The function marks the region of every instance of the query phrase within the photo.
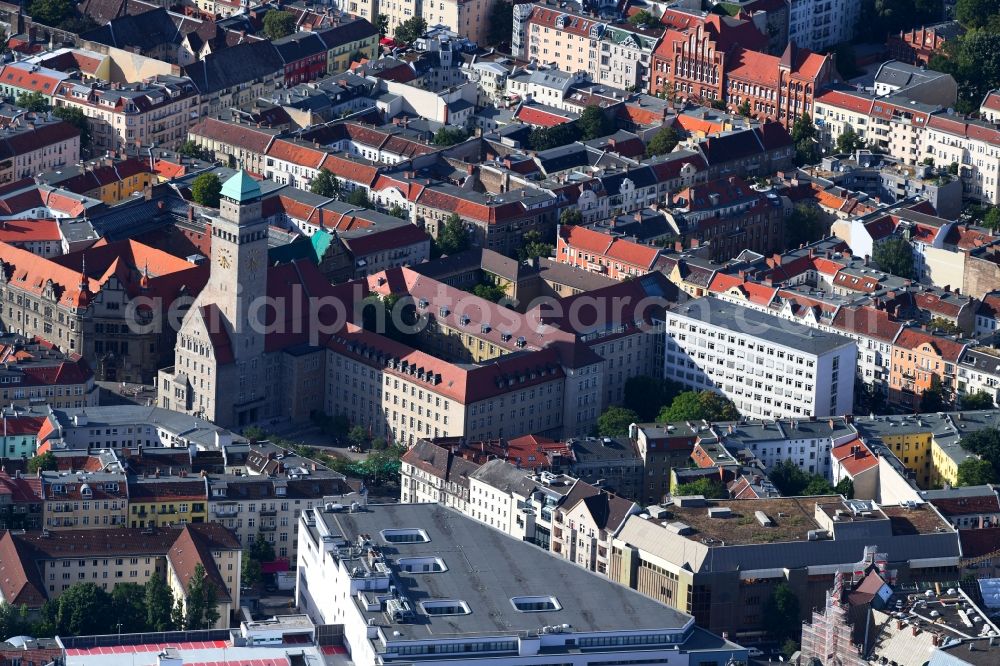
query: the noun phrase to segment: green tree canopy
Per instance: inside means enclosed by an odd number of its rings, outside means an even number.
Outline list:
[[[713,480],[706,478],[700,478],[689,483],[678,484],[672,494],[676,496],[702,495],[707,499],[728,499],[729,495],[728,491],[719,481],[718,483],[713,476]]]
[[[772,637],[780,642],[798,639],[801,633],[800,605],[798,597],[785,581],[776,586],[764,604],[762,615],[764,627]]]
[[[31,626],[27,613],[27,607],[18,608],[6,602],[0,602],[0,637],[5,637],[9,638],[15,636],[28,634],[32,632]]]
[[[851,128],[847,127],[837,138],[836,143],[836,149],[837,153],[846,154],[851,154],[860,149],[864,148],[865,144],[859,135]]]
[[[369,443],[369,434],[367,429],[360,425],[356,425],[348,432],[347,439],[353,446],[364,447]]]
[[[108,619],[113,617],[110,595],[94,583],[76,583],[63,592],[57,599],[56,624],[58,633],[74,635],[88,635],[108,633]]]
[[[213,157],[208,150],[204,149],[196,142],[194,140],[188,139],[178,148],[178,154],[194,159],[201,159],[209,161],[213,161]]]
[[[366,190],[361,188],[356,188],[349,193],[346,198],[346,202],[356,207],[369,209],[373,207]]]
[[[59,27],[63,22],[76,16],[76,4],[70,0],[33,0],[28,7],[28,13],[34,20],[51,27]]]
[[[426,20],[419,16],[415,16],[399,24],[394,33],[394,39],[409,44],[422,36],[427,29],[427,24]]]
[[[578,225],[582,223],[583,219],[582,214],[578,207],[574,206],[570,206],[562,210],[560,214],[560,224],[565,225]]]
[[[144,586],[144,599],[146,626],[149,630],[159,632],[170,631],[174,629],[172,614],[174,603],[172,591],[161,574],[155,572]]]
[[[88,120],[82,109],[77,107],[57,106],[52,111],[53,116],[67,122],[77,128],[80,132],[80,143],[82,147],[86,147],[90,145],[91,141],[91,134]]]
[[[262,563],[275,561],[276,555],[273,544],[266,539],[263,532],[258,532],[253,542],[247,546],[246,553],[248,557]]]
[[[920,404],[920,411],[925,413],[932,412],[944,411],[950,407],[950,396],[941,381],[939,376],[935,374],[931,376],[931,383],[930,387],[925,389],[921,395]]]
[[[957,481],[959,486],[973,486],[997,483],[998,478],[993,466],[989,461],[978,458],[971,457],[965,459],[959,464]]]
[[[343,188],[338,178],[328,169],[324,167],[318,171],[316,176],[310,182],[310,191],[318,195],[338,200],[341,200],[343,196]]]
[[[388,33],[389,23],[389,18],[384,14],[378,14],[376,22],[379,31],[379,35],[380,39],[385,38]]]
[[[649,26],[656,26],[659,22],[657,18],[650,12],[646,10],[641,10],[628,17],[628,23],[633,26],[640,26],[644,25]]]
[[[222,185],[218,176],[214,173],[203,173],[195,178],[191,186],[191,193],[194,201],[204,206],[215,208],[219,206],[220,200],[220,194]]]
[[[585,108],[576,122],[579,129],[584,140],[589,140],[613,134],[616,130],[614,121],[607,115],[603,109],[595,105],[590,105]]]
[[[199,563],[195,568],[188,583],[186,599],[184,606],[183,623],[184,629],[191,630],[213,628],[219,617],[216,591],[214,585],[208,578],[203,565]]]
[[[614,437],[627,436],[630,425],[639,421],[638,414],[631,409],[618,406],[610,406],[602,413],[598,419],[597,426],[597,432],[598,436]]]
[[[498,285],[481,283],[474,286],[472,293],[476,296],[492,302],[498,302],[507,295],[503,287]]]
[[[685,389],[677,383],[643,375],[638,375],[626,380],[624,388],[624,398],[623,402],[636,412],[641,422],[649,422],[655,419],[664,405],[668,405]]]
[[[1000,208],[995,206],[991,206],[984,215],[982,225],[994,231],[1000,230]]]
[[[804,471],[789,458],[771,467],[768,476],[774,485],[783,496],[805,496],[834,494],[834,489],[824,477]]]
[[[442,126],[433,136],[432,143],[438,146],[450,146],[458,144],[468,139],[469,134],[465,129],[458,127],[451,128]]]
[[[978,391],[976,392],[967,394],[961,397],[961,408],[964,410],[978,410],[993,409],[995,406],[993,397],[988,393],[984,391]]]
[[[437,241],[438,248],[442,254],[451,255],[469,248],[470,243],[469,233],[459,215],[452,213],[439,230]]]
[[[487,46],[497,46],[509,43],[512,37],[513,27],[513,2],[506,0],[499,0],[494,4],[490,14],[486,42]]]
[[[40,471],[55,471],[57,468],[57,461],[52,451],[46,451],[27,460],[27,468],[30,473],[36,473]]]
[[[650,140],[646,147],[646,154],[650,157],[669,153],[673,151],[679,141],[679,137],[676,131],[673,127],[667,126],[659,130]]]
[[[146,621],[147,617],[144,588],[136,583],[127,582],[116,584],[111,592],[111,600],[112,622],[116,631],[119,625],[122,633],[136,633],[146,631],[147,627]]]
[[[992,16],[1000,13],[1000,0],[956,0],[955,5],[955,18],[967,28],[980,28],[986,26]]]
[[[913,249],[908,240],[898,237],[890,237],[876,244],[873,250],[873,261],[884,271],[906,279],[915,279]]]
[[[798,167],[819,161],[820,155],[819,145],[817,141],[817,131],[810,115],[806,113],[800,116],[794,121],[791,132],[791,136],[794,142],[796,151],[795,162]]]
[[[541,233],[536,230],[530,230],[523,235],[522,244],[517,250],[519,260],[524,261],[539,257],[550,257],[554,250],[554,245],[544,241]]]
[[[582,131],[576,123],[565,123],[545,128],[536,128],[531,131],[528,141],[530,148],[537,151],[542,151],[570,144],[580,139],[582,135]]]
[[[294,33],[296,28],[296,20],[294,14],[285,11],[277,10],[271,10],[266,13],[263,20],[263,33],[271,40],[276,40],[285,37]]]
[[[48,111],[51,108],[47,97],[36,91],[31,92],[24,92],[17,96],[15,103],[18,107],[25,109],[26,111],[39,113]]]
[[[693,420],[720,421],[737,420],[740,415],[734,404],[723,395],[709,390],[702,391],[685,391],[678,394],[669,405],[662,408],[656,420],[662,422],[675,422]]]
[[[822,211],[816,207],[801,203],[796,205],[785,219],[783,226],[786,246],[790,248],[796,248],[804,244],[811,243],[826,236],[829,226],[824,220]]]
[[[261,563],[258,561],[248,557],[242,559],[241,584],[247,587],[252,587],[260,583],[263,577]]]

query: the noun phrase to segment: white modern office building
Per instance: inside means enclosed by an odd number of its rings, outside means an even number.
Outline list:
[[[316,623],[342,625],[351,660],[358,666],[398,664],[461,665],[496,663],[506,666],[664,664],[671,666],[705,666],[747,662],[746,650],[696,626],[692,617],[452,510],[436,504],[397,504],[360,507],[331,506],[302,514],[300,521],[296,602]]]
[[[697,390],[714,390],[728,397],[744,416],[768,419],[814,417],[850,414],[852,410],[857,353],[856,342],[844,336],[807,327],[775,316],[710,297],[691,301],[665,313],[664,377]]]

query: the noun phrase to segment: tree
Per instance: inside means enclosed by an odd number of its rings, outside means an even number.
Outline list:
[[[261,563],[258,561],[248,557],[242,559],[241,584],[247,587],[252,587],[260,583],[263,577]]]
[[[603,109],[595,105],[590,105],[585,108],[576,122],[584,140],[590,140],[609,135],[615,132],[615,124],[613,120],[607,116]]]
[[[222,185],[217,175],[213,173],[205,173],[196,177],[192,183],[191,190],[192,197],[194,201],[204,206],[215,208],[219,206],[221,189]]]
[[[560,214],[560,225],[580,225],[583,221],[582,214],[578,207],[574,206],[564,208]]]
[[[507,295],[505,289],[498,285],[481,283],[474,286],[472,293],[476,296],[493,302],[498,302]]]
[[[1000,1],[996,0],[956,0],[954,9],[955,13],[955,18],[967,28],[980,28],[986,25],[990,17],[1000,12]]]
[[[517,249],[519,260],[525,261],[539,257],[550,257],[555,247],[550,243],[544,242],[542,235],[538,230],[530,230],[523,235],[522,240],[522,245]]]
[[[949,335],[963,335],[963,330],[957,324],[950,320],[943,317],[933,317],[928,323],[928,328],[931,330],[939,330]]]
[[[741,116],[749,118],[752,114],[752,108],[749,100],[744,100],[744,102],[740,104],[738,108],[738,112]]]
[[[59,633],[74,635],[90,635],[108,633],[107,621],[111,614],[111,600],[109,594],[94,583],[78,583],[71,586],[60,595],[57,601],[56,628]]]
[[[53,116],[67,122],[77,128],[80,132],[80,140],[81,146],[86,147],[90,145],[91,139],[91,135],[89,123],[86,116],[82,110],[78,107],[56,106],[52,111]]]
[[[144,601],[146,624],[148,630],[159,632],[170,631],[175,628],[173,621],[172,614],[174,603],[173,595],[163,576],[158,573],[154,573],[144,586]]]
[[[948,409],[950,401],[945,388],[942,383],[938,374],[932,374],[930,386],[922,392],[920,400],[920,411],[925,413],[943,411]]]
[[[28,8],[28,12],[32,19],[47,26],[55,27],[59,27],[62,22],[76,15],[75,3],[70,0],[33,0]]]
[[[379,35],[380,39],[384,39],[388,33],[389,23],[389,18],[384,14],[378,14],[376,22],[379,31]]]
[[[702,391],[683,391],[674,398],[669,406],[662,408],[656,421],[667,422],[674,422],[694,420],[719,421],[729,421],[738,419],[740,415],[734,404],[723,395],[709,390]]]
[[[444,225],[440,228],[437,239],[437,244],[442,254],[450,255],[467,249],[470,243],[469,234],[461,218],[458,214],[453,213],[449,216]]]
[[[50,107],[49,101],[45,96],[38,92],[33,91],[31,92],[25,92],[18,95],[15,102],[16,106],[26,110],[26,111],[39,113],[48,111]]]
[[[817,141],[817,131],[809,113],[804,113],[796,119],[791,130],[791,136],[795,145],[796,150],[795,165],[800,166],[814,163],[819,160],[820,151]]]
[[[679,137],[676,131],[673,127],[667,126],[659,130],[650,140],[646,147],[646,154],[650,157],[669,153],[673,151],[679,141]]]
[[[267,540],[262,532],[258,532],[253,542],[249,544],[246,550],[246,554],[249,558],[262,563],[267,562],[272,562],[276,559],[276,554],[272,543]]]
[[[370,209],[372,205],[367,193],[363,188],[358,188],[351,191],[346,198],[346,202],[356,207]]]
[[[319,170],[317,174],[310,182],[310,191],[319,195],[337,200],[341,200],[343,195],[343,188],[338,178],[327,168],[324,167]]]
[[[513,3],[508,0],[500,0],[494,4],[490,13],[490,17],[486,41],[487,45],[492,46],[497,46],[508,43],[511,39],[513,30]]]
[[[630,409],[618,406],[610,406],[599,416],[597,424],[597,434],[601,436],[614,437],[627,436],[630,424],[639,422],[639,418],[637,413]]]
[[[785,219],[783,227],[786,247],[795,248],[814,242],[826,236],[829,228],[823,218],[823,213],[816,207],[801,203],[796,205]]]
[[[989,461],[973,457],[969,457],[962,461],[958,466],[958,472],[957,481],[959,486],[975,486],[996,483],[998,479],[992,464]]]
[[[773,466],[768,475],[771,481],[783,496],[802,496],[825,495],[833,494],[835,490],[824,477],[801,470],[791,459],[787,459]]]
[[[852,43],[846,42],[837,46],[834,53],[835,64],[838,73],[845,79],[850,79],[856,77],[861,73],[857,66],[856,56]]]
[[[528,143],[531,149],[541,151],[563,146],[574,142],[581,138],[581,131],[575,123],[563,123],[552,127],[542,128],[541,127],[533,129],[529,135]]]
[[[195,141],[188,139],[179,147],[177,152],[182,156],[194,159],[211,160],[212,157],[207,150],[198,145]]]
[[[242,431],[242,435],[251,442],[256,442],[266,440],[268,436],[266,432],[261,428],[257,426],[247,426]]]
[[[469,133],[465,129],[456,127],[456,128],[441,127],[435,134],[432,140],[433,144],[439,146],[452,146],[463,142],[469,137]]]
[[[351,445],[363,448],[368,444],[369,438],[368,432],[362,425],[355,425],[348,433],[347,438]]]
[[[801,630],[800,607],[800,601],[786,581],[777,585],[764,605],[762,615],[764,627],[775,640],[782,642],[789,640],[795,640],[800,634]]]
[[[654,420],[662,407],[672,401],[681,390],[678,384],[643,375],[638,375],[626,380],[624,387],[624,403],[637,413],[640,422],[648,422]]]
[[[213,628],[219,617],[214,584],[207,578],[207,574],[203,565],[199,563],[195,567],[188,584],[183,614],[183,629],[190,630]]]
[[[0,637],[10,637],[27,634],[31,631],[30,624],[27,617],[27,607],[23,606],[19,608],[12,605],[6,602],[0,602]]]
[[[293,13],[277,10],[273,10],[266,13],[263,20],[263,33],[271,40],[277,40],[294,33],[296,29],[296,19]]]
[[[113,627],[123,633],[136,633],[147,631],[147,617],[145,601],[145,589],[136,583],[126,582],[116,584],[111,593],[111,623],[108,627]]]
[[[836,144],[836,151],[840,154],[851,154],[860,149],[864,148],[864,142],[852,128],[848,127],[837,137]]]
[[[643,26],[656,26],[659,22],[653,14],[646,10],[641,10],[633,14],[628,19],[628,23],[634,27]]]
[[[969,434],[961,439],[960,446],[967,451],[990,463],[995,478],[1000,479],[1000,431],[994,428],[985,428]]]
[[[982,225],[994,231],[1000,230],[1000,208],[993,206],[995,207],[990,207],[984,215]]]
[[[914,263],[912,247],[906,239],[898,237],[891,237],[876,244],[873,250],[873,261],[884,271],[906,279],[914,279]]]
[[[854,499],[854,485],[851,479],[845,477],[834,486],[834,492],[843,496],[847,499]]]
[[[992,409],[995,407],[993,397],[988,393],[984,391],[977,391],[977,392],[964,395],[961,399],[961,408],[964,410],[979,410]]]
[[[53,471],[57,470],[57,461],[52,451],[47,451],[33,457],[27,461],[27,468],[30,473],[37,473],[41,471]]]
[[[408,215],[406,209],[405,209],[397,203],[393,203],[388,210],[388,214],[393,217],[396,217],[402,219],[407,219]]]
[[[722,484],[706,478],[700,478],[694,481],[677,485],[672,495],[677,496],[702,495],[707,499],[728,499],[729,495],[728,491]]]
[[[419,16],[415,16],[399,24],[395,30],[394,39],[401,42],[409,44],[422,36],[427,29],[427,24],[426,20]]]

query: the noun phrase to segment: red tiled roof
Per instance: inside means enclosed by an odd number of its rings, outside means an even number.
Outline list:
[[[859,438],[855,438],[832,449],[831,454],[852,477],[878,466],[878,459]]]
[[[659,254],[659,249],[611,236],[583,227],[568,225],[560,226],[560,233],[564,242],[572,247],[627,263],[650,270]]]
[[[32,219],[28,219],[0,221],[0,242],[15,244],[22,243],[48,241],[59,241],[61,237],[58,223],[53,219]]]
[[[282,160],[293,164],[319,170],[327,155],[326,151],[310,146],[303,146],[287,140],[278,139],[271,144],[266,153],[269,157]]]
[[[544,127],[550,127],[562,124],[568,122],[571,118],[568,114],[562,115],[533,106],[523,105],[516,112],[515,117],[522,122],[535,126]]]
[[[709,290],[715,293],[728,293],[735,289],[739,291],[748,301],[765,306],[769,305],[775,296],[776,289],[754,282],[746,281],[738,276],[720,273],[716,273],[709,286]]]
[[[833,327],[846,332],[862,335],[891,343],[896,337],[902,327],[902,323],[892,320],[887,312],[870,307],[850,308],[840,308],[832,323]]]
[[[816,95],[815,100],[817,104],[824,104],[852,111],[856,113],[868,115],[871,111],[873,99],[846,91],[829,89],[831,90],[825,90]]]
[[[337,177],[355,183],[363,184],[368,188],[374,183],[380,172],[380,168],[369,164],[340,155],[328,155],[321,163],[321,167],[327,169]]]
[[[1000,111],[1000,94],[996,91],[991,91],[986,95],[980,107],[996,111]]]
[[[997,553],[1000,549],[1000,527],[992,527],[988,528],[964,529],[958,530],[963,558],[974,558],[983,557]]]
[[[957,362],[966,345],[951,338],[931,334],[923,330],[911,327],[903,329],[897,337],[894,344],[900,348],[914,350],[926,344],[931,345],[939,356],[946,361]]]

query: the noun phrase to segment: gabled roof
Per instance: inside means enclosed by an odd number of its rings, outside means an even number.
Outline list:
[[[943,360],[957,363],[960,356],[966,345],[954,339],[929,333],[921,329],[908,327],[902,330],[895,340],[895,345],[900,348],[914,350],[928,343]]]

